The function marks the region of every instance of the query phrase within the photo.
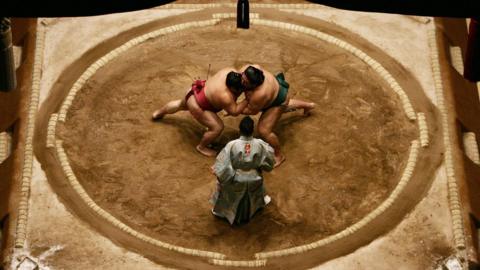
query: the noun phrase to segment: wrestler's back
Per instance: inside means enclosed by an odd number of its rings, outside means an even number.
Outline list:
[[[229,90],[226,85],[226,80],[227,74],[231,71],[236,71],[232,68],[225,68],[219,71],[206,81],[205,90],[205,94],[207,99],[214,107],[219,109],[225,107],[221,104],[225,104],[229,102],[235,102],[233,98],[233,94]]]
[[[276,99],[279,89],[279,85],[275,77],[269,72],[263,69],[265,78],[264,83],[254,90],[252,95],[250,98],[254,103],[259,104],[264,104],[262,107],[264,108],[268,106]]]

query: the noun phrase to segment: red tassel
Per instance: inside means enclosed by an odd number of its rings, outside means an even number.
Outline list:
[[[196,92],[200,91],[205,87],[206,81],[207,80],[195,80],[192,85],[192,89]]]

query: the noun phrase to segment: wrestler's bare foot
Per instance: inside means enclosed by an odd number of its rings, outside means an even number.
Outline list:
[[[209,157],[213,157],[217,155],[216,151],[213,150],[203,146],[197,145],[196,148],[197,151],[204,155]]]
[[[163,118],[165,114],[161,112],[163,111],[160,109],[158,110],[156,110],[152,115],[152,120],[159,120]]]
[[[275,161],[274,168],[280,166],[285,160],[286,159],[284,155],[275,155],[274,160],[275,158]]]
[[[304,108],[304,110],[303,114],[306,116],[312,115],[311,114],[311,110],[313,110],[315,108],[316,104],[314,103],[309,103],[309,106]]]

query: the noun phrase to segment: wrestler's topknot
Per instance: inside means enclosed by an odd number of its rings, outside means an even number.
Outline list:
[[[242,82],[242,77],[241,73],[237,73],[237,72],[232,71],[228,73],[226,79],[226,84],[228,88],[232,89],[237,92],[242,90],[243,89]]]
[[[249,66],[244,72],[248,80],[250,85],[254,88],[260,85],[264,82],[265,77],[263,71],[259,69],[252,66]]]

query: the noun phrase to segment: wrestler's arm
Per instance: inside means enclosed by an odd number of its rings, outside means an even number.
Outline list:
[[[242,112],[242,114],[247,115],[255,115],[259,113],[261,111],[255,108],[251,108],[250,106],[247,106]]]
[[[248,104],[248,102],[245,98],[244,100],[237,104],[235,101],[232,100],[228,105],[224,107],[224,109],[227,113],[228,114],[226,115],[237,116],[244,111]]]
[[[247,106],[245,108],[241,113],[245,115],[255,115],[259,113],[261,111],[265,104],[255,101],[259,99],[251,99]],[[262,100],[261,98],[260,100]]]

